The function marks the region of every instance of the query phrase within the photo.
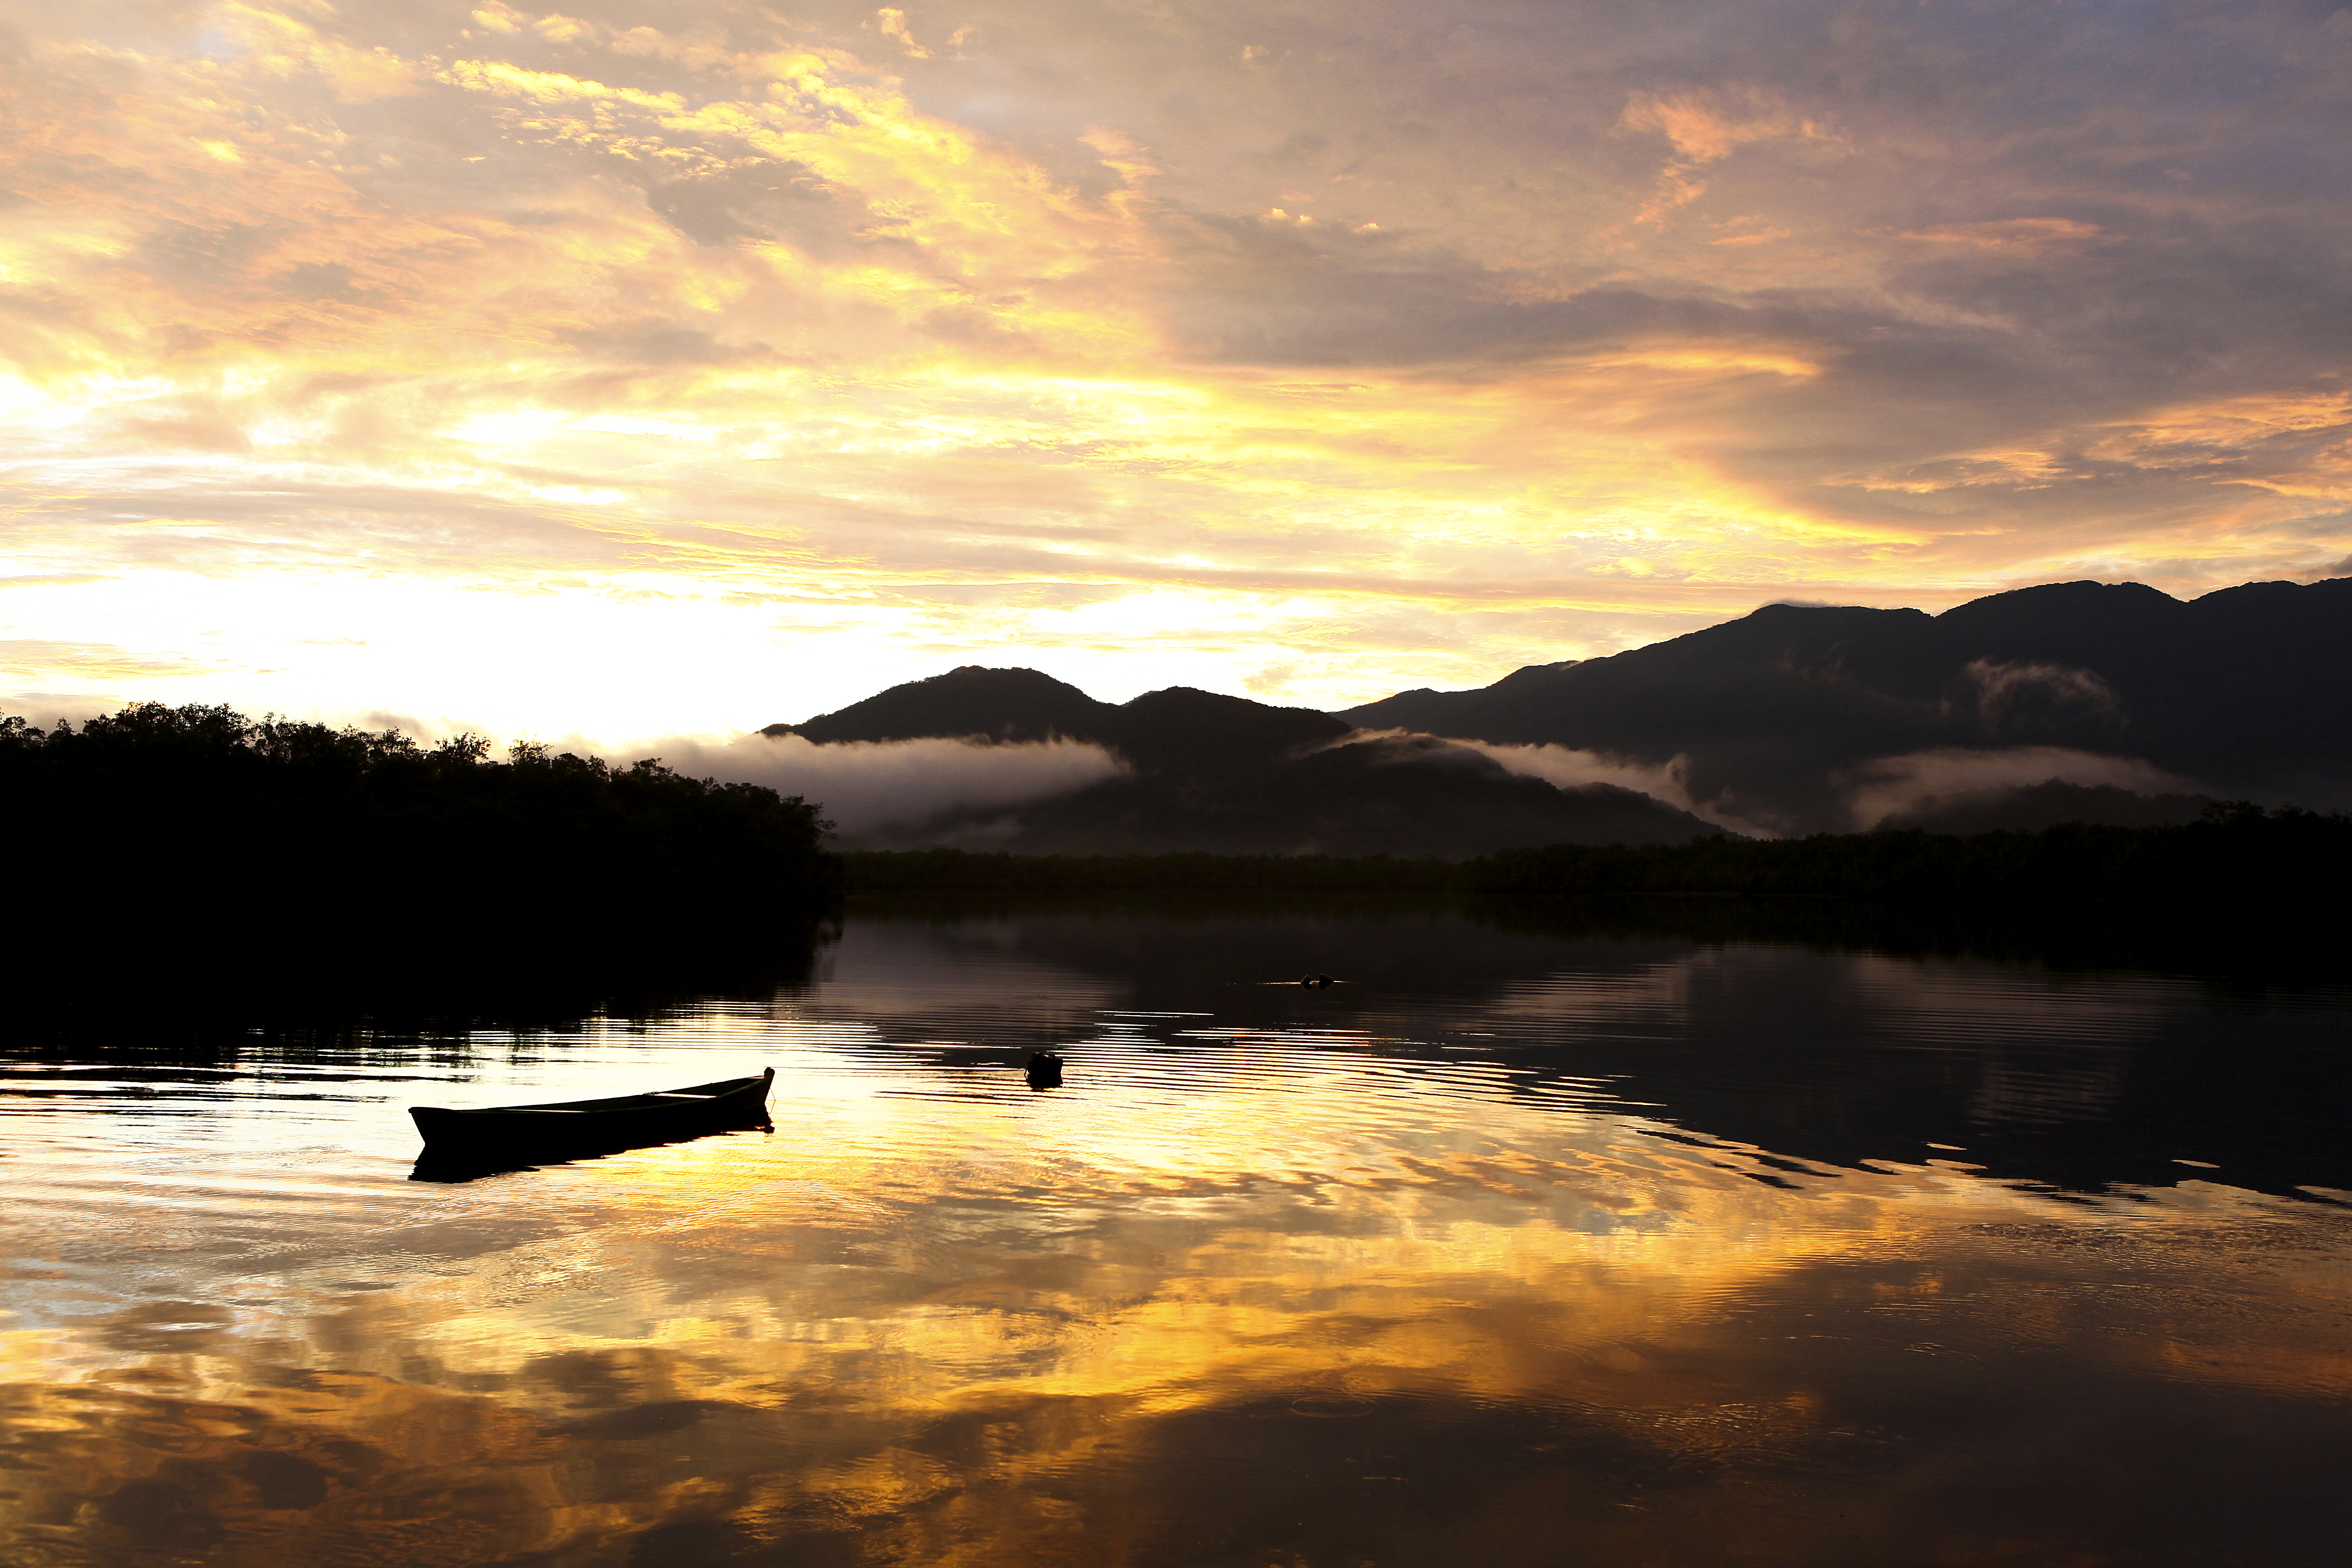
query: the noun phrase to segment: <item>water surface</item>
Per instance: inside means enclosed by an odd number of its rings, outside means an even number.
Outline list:
[[[433,1037],[352,1029],[199,1037],[158,1007],[7,1054],[0,1324],[0,1561],[35,1564],[2297,1564],[2335,1561],[2352,1519],[2340,1482],[2352,1446],[2352,1155],[2345,1149],[2347,992],[1761,942],[1507,928],[1445,909],[1109,911],[1041,907],[963,915],[912,909],[854,913],[803,985],[627,1017]],[[453,1185],[413,1181],[408,1104],[488,1105],[665,1087],[776,1067],[772,1132],[732,1134]],[[1016,1064],[1040,1046],[1069,1058],[1062,1088],[1032,1090]]]

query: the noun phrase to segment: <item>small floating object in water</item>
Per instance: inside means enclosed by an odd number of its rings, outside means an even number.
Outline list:
[[[1334,984],[1333,978],[1326,973],[1318,973],[1315,983],[1318,988],[1328,987]]]
[[[1312,988],[1328,987],[1334,984],[1332,978],[1327,974],[1317,973],[1302,976],[1299,983],[1302,987]]]
[[[725,1079],[674,1090],[593,1100],[471,1110],[415,1106],[409,1111],[426,1144],[415,1174],[425,1179],[462,1179],[463,1175],[523,1168],[537,1162],[570,1159],[687,1140],[722,1131],[766,1129],[771,1126],[765,1105],[775,1070],[771,1067],[756,1077]]]
[[[1065,1058],[1049,1051],[1031,1052],[1024,1065],[1024,1074],[1031,1088],[1039,1089],[1061,1086]]]

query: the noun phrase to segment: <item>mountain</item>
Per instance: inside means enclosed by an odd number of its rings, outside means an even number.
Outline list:
[[[772,723],[761,732],[772,736],[797,733],[814,742],[877,742],[946,736],[1027,742],[1058,737],[1103,742],[1118,721],[1118,709],[1036,670],[965,666],[940,676],[897,686],[838,710],[799,724]]]
[[[1917,610],[1772,605],[1738,620],[1606,658],[1527,667],[1480,690],[1410,690],[1337,715],[1360,727],[1505,743],[1553,744],[1655,766],[1676,763],[1693,802],[1785,832],[1847,828],[1855,779],[1886,760],[1937,752],[2054,748],[2144,763],[2209,790],[2322,806],[2352,804],[2352,578],[2310,584],[2255,583],[2182,602],[2146,585],[2068,582],[1990,595],[1932,616]]]
[[[1425,737],[1356,737],[1346,721],[1311,710],[1276,707],[1185,688],[1166,689],[1113,706],[1034,670],[966,668],[904,685],[797,725],[770,725],[763,734],[796,734],[820,744],[944,737],[1009,742],[1060,738],[1102,744],[1128,764],[1128,775],[1029,805],[957,812],[874,839],[874,848],[947,842],[1026,853],[1114,854],[1185,852],[1431,856],[1460,859],[1506,847],[1554,843],[1677,843],[1720,830],[1636,792],[1600,784],[1567,788],[1513,773],[1479,752]]]
[[[942,737],[1011,742],[1066,739],[1102,744],[1144,773],[1196,774],[1256,766],[1282,752],[1337,742],[1354,727],[1320,710],[1272,706],[1188,688],[1166,688],[1118,706],[1098,701],[1078,689],[1034,670],[965,666],[937,677],[904,684],[800,725],[772,724],[761,731],[767,735],[798,734],[818,744]]]

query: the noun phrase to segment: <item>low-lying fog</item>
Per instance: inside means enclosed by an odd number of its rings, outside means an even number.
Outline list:
[[[850,844],[887,829],[914,827],[952,811],[1013,806],[1062,795],[1125,773],[1125,765],[1100,745],[1074,742],[995,743],[953,739],[816,744],[798,735],[773,737],[752,733],[730,740],[670,736],[607,753],[622,760],[654,755],[681,773],[755,784],[822,803],[840,838]]]
[[[971,812],[1033,805],[1122,774],[1126,765],[1103,746],[1070,741],[1002,743],[940,738],[877,742],[814,743],[800,736],[749,734],[732,738],[667,736],[617,748],[565,742],[557,749],[594,750],[618,762],[655,755],[683,773],[764,785],[822,803],[843,844],[972,843]],[[2193,792],[2197,785],[2137,759],[2039,746],[1980,751],[1944,749],[1876,760],[1838,776],[1852,830],[1866,830],[1934,803],[1982,798],[2047,782],[2119,788],[2144,795]],[[1769,838],[1775,831],[1717,801],[1693,797],[1683,757],[1661,765],[1559,746],[1453,742],[1517,773],[1565,787],[1601,783],[1633,790],[1735,832]],[[1343,742],[1402,736],[1404,731],[1362,731]]]

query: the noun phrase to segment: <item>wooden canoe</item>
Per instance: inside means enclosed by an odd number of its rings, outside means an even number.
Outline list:
[[[559,1159],[687,1140],[714,1131],[768,1126],[766,1101],[774,1074],[772,1067],[755,1077],[726,1079],[666,1091],[583,1100],[464,1110],[418,1106],[409,1111],[426,1144],[424,1159],[436,1163],[514,1166],[540,1159]]]

